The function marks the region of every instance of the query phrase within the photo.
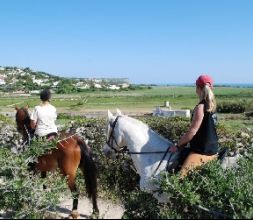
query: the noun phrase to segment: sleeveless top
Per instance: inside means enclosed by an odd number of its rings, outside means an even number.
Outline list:
[[[209,112],[207,110],[207,102],[204,100],[199,103],[200,104],[204,104],[204,117],[201,125],[198,131],[191,141],[190,142],[190,147],[191,151],[201,154],[206,155],[213,155],[217,154],[219,145],[218,144],[218,138],[216,130],[216,126],[217,118],[215,113]]]

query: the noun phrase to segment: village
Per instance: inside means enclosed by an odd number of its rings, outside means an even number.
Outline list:
[[[80,92],[90,90],[118,90],[125,89],[129,88],[130,84],[128,79],[124,78],[68,78],[60,77],[51,75],[44,72],[34,71],[29,68],[5,67],[0,67],[0,90],[9,94],[12,94],[16,96],[28,96],[38,94],[42,88],[51,88],[52,92],[59,93],[65,93]]]

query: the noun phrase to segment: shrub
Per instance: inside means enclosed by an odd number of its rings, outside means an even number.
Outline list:
[[[10,213],[9,217],[14,218],[43,218],[49,208],[54,209],[58,203],[61,196],[63,192],[67,190],[66,185],[67,187],[66,181],[62,177],[55,173],[51,173],[46,179],[41,179],[39,175],[34,175],[28,171],[27,160],[37,150],[34,148],[40,149],[40,146],[34,146],[26,150],[21,154],[14,154],[8,149],[4,148],[0,149],[0,178],[3,180],[0,184],[0,209]],[[48,190],[43,190],[43,185],[49,186]]]
[[[11,121],[10,118],[5,116],[1,114],[0,115],[0,123],[11,124],[13,123],[12,119]]]
[[[241,168],[236,171],[231,171],[221,172],[219,164],[213,163],[203,168],[198,174],[193,174],[182,183],[177,176],[165,176],[160,184],[162,190],[169,194],[170,198],[170,203],[165,206],[161,206],[148,194],[139,191],[139,177],[135,170],[130,157],[121,155],[116,161],[108,159],[102,154],[102,149],[106,141],[106,121],[103,119],[89,119],[85,118],[61,115],[62,119],[67,119],[73,122],[69,123],[67,131],[78,134],[89,142],[93,150],[94,157],[99,173],[98,178],[99,194],[114,198],[121,198],[125,204],[126,212],[123,218],[164,218],[173,217],[177,218],[204,217],[215,217],[214,213],[219,213],[225,216],[238,217],[233,213],[232,206],[235,210],[239,217],[243,216],[251,216],[249,206],[252,205],[251,201],[247,201],[246,196],[252,189],[250,178],[252,177],[249,171],[253,168],[252,161],[241,162]],[[32,156],[44,153],[37,149],[35,144],[34,148],[28,149],[21,155],[12,154],[9,149],[0,149],[0,176],[4,177],[7,181],[0,185],[0,197],[3,198],[0,202],[0,209],[6,210],[16,208],[12,217],[43,217],[44,211],[49,207],[54,206],[62,193],[63,189],[66,190],[66,183],[59,176],[55,176],[42,180],[38,176],[34,176],[28,173],[26,160]],[[151,128],[170,140],[178,140],[188,128],[190,123],[189,119],[173,118],[139,117],[139,119],[148,124]],[[248,131],[243,131],[237,132],[229,130],[221,123],[218,127],[218,134],[220,138],[220,142],[222,146],[228,146],[235,151],[241,148],[250,149],[250,144],[253,137],[252,133]],[[51,190],[47,191],[42,190],[42,184],[51,185]],[[238,188],[231,191],[230,187],[239,185],[246,189]],[[205,199],[207,194],[210,199],[210,205]],[[41,148],[42,143],[37,143],[37,147]],[[230,195],[225,194],[227,189]],[[194,188],[198,184],[198,189]],[[240,210],[245,204],[245,208]],[[222,196],[221,200],[218,196]]]
[[[140,191],[133,191],[127,195],[123,202],[126,210],[123,216],[123,219],[158,219],[159,217],[159,208],[157,200],[150,194]]]
[[[217,112],[220,113],[244,113],[246,109],[245,105],[242,103],[237,103],[229,102],[227,103],[226,102],[218,104],[217,108]]]
[[[245,114],[248,118],[252,118],[253,116],[253,111],[249,112],[246,112]]]
[[[161,181],[156,183],[160,186],[161,192],[165,192],[170,200],[167,205],[157,204],[157,201],[151,199],[141,200],[144,198],[141,192],[135,193],[128,199],[126,207],[125,218],[134,218],[135,215],[142,218],[173,219],[171,218],[180,219],[184,218],[189,219],[195,218],[197,219],[222,218],[253,218],[253,196],[252,192],[253,188],[253,172],[253,163],[252,159],[253,155],[252,132],[248,131],[248,133],[244,132],[238,132],[234,137],[238,142],[237,144],[244,147],[244,157],[239,160],[237,168],[228,170],[222,170],[219,161],[214,161],[207,164],[197,171],[191,173],[183,180],[177,175],[170,176],[169,174],[164,173]]]
[[[169,218],[174,217],[170,210],[174,210],[181,218],[205,218],[253,218],[253,193],[252,195],[253,186],[252,181],[253,175],[252,171],[253,167],[253,163],[251,159],[253,153],[251,148],[250,156],[246,159],[242,159],[239,163],[238,168],[234,170],[221,170],[219,162],[211,162],[204,166],[197,172],[192,173],[182,181],[178,176],[171,176],[165,175],[160,184],[162,190],[168,194],[170,201],[164,210],[160,213],[160,217],[165,218]]]

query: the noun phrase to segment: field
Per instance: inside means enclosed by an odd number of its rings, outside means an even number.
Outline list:
[[[156,106],[163,106],[165,101],[169,101],[173,109],[188,109],[192,110],[198,101],[194,87],[171,87],[155,87],[129,91],[89,91],[85,93],[71,94],[64,95],[54,94],[52,100],[52,104],[56,106],[58,113],[65,113],[73,115],[80,115],[105,117],[108,109],[113,110],[117,108],[121,109],[125,114],[134,115],[150,114]],[[253,88],[242,88],[218,87],[215,90],[216,99],[218,104],[223,102],[242,103],[246,106],[246,111],[253,111]],[[0,100],[0,112],[5,113],[12,114],[16,113],[14,109],[15,105],[22,106],[28,104],[31,109],[40,102],[38,96],[25,97],[19,96],[1,95]],[[226,115],[220,114],[220,120],[226,120],[226,126],[233,128],[235,126],[239,129],[246,126],[253,128],[252,122],[248,121],[243,115]]]
[[[153,87],[150,89],[128,91],[114,91],[110,92],[102,91],[98,91],[65,95],[54,94],[53,97],[52,102],[57,108],[59,112],[68,112],[72,110],[80,112],[95,111],[103,111],[109,109],[119,108],[126,111],[152,111],[155,106],[160,106],[164,104],[164,101],[170,101],[173,109],[193,109],[198,100],[196,96],[194,87]],[[215,89],[215,93],[218,103],[224,101],[234,101],[238,102],[243,100],[251,102],[253,99],[253,88],[239,88],[219,87]],[[39,96],[24,97],[4,95],[1,95],[0,100],[0,107],[1,111],[10,111],[16,104],[20,105],[29,104],[30,107],[33,107],[39,103]]]

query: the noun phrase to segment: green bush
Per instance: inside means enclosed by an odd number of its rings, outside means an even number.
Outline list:
[[[244,113],[246,109],[246,108],[245,104],[241,103],[226,102],[218,104],[217,108],[217,112],[220,113]]]
[[[28,148],[21,154],[13,154],[9,149],[3,148],[0,149],[0,178],[4,181],[0,183],[0,210],[8,211],[11,218],[43,218],[49,209],[55,209],[63,192],[67,190],[66,180],[56,173],[50,173],[46,179],[41,179],[39,175],[35,175],[28,171],[28,158],[35,155],[40,155],[41,151],[41,145],[36,145],[34,141],[33,146]],[[45,185],[49,188],[47,190],[43,190],[43,185]]]
[[[13,122],[9,117],[3,116],[5,115],[0,114],[0,123],[11,124],[13,124]]]
[[[150,194],[140,191],[133,191],[127,195],[123,202],[124,204],[125,210],[126,210],[123,216],[123,219],[158,219],[160,210],[159,207],[157,200]]]
[[[170,200],[167,205],[157,204],[157,201],[151,199],[143,200],[142,192],[138,192],[134,194],[128,199],[126,207],[125,218],[140,218],[150,218],[154,217],[158,219],[183,219],[193,219],[191,218],[199,219],[236,218],[245,218],[249,219],[253,217],[253,171],[253,159],[252,161],[253,153],[253,136],[252,132],[239,132],[235,135],[234,140],[237,139],[238,143],[245,148],[244,157],[239,160],[237,168],[228,170],[222,170],[219,161],[214,161],[207,164],[197,171],[193,172],[183,180],[177,175],[163,174],[161,181],[156,183],[160,186],[161,192],[165,192]]]
[[[178,176],[165,176],[160,184],[162,190],[169,194],[170,203],[165,206],[161,206],[148,194],[144,193],[139,190],[139,177],[135,170],[131,158],[126,155],[119,156],[117,160],[106,159],[101,150],[106,142],[106,120],[102,119],[90,119],[78,117],[65,117],[65,115],[61,115],[62,118],[73,122],[68,124],[68,132],[77,133],[89,142],[93,150],[95,160],[98,170],[98,177],[99,195],[114,198],[118,198],[122,199],[125,205],[126,211],[124,218],[177,218],[204,217],[213,218],[220,213],[224,217],[253,217],[251,213],[252,201],[251,195],[252,189],[252,161],[249,159],[241,162],[240,168],[235,171],[230,171],[222,172],[218,163],[212,163],[205,167],[199,172],[190,176],[183,182],[179,180]],[[43,217],[45,210],[57,204],[57,200],[64,190],[68,190],[65,182],[58,176],[42,180],[37,176],[30,175],[27,170],[27,159],[35,155],[39,155],[45,152],[40,150],[43,143],[38,143],[32,148],[28,149],[21,155],[16,155],[12,153],[7,149],[0,149],[0,175],[6,179],[5,184],[0,186],[0,208],[6,210],[15,210],[12,217],[28,217],[32,218]],[[177,140],[188,130],[190,122],[189,119],[175,118],[139,117],[139,119],[146,123],[154,130],[166,138],[173,140]],[[220,138],[220,142],[222,146],[228,146],[235,151],[241,148],[246,150],[250,148],[253,136],[249,131],[243,131],[237,132],[229,130],[222,123],[218,127],[218,134]],[[50,186],[51,191],[42,191],[42,184]],[[237,214],[233,213],[233,208],[235,209]],[[229,187],[234,187],[232,191]],[[208,197],[209,202],[205,201]]]
[[[246,112],[245,114],[248,118],[252,118],[253,116],[253,111],[249,112]]]
[[[178,176],[171,176],[165,175],[160,184],[162,190],[168,194],[170,201],[165,209],[160,214],[160,218],[168,218],[175,217],[171,211],[172,210],[177,213],[177,217],[190,219],[193,218],[234,218],[253,218],[253,196],[252,192],[253,188],[253,182],[252,184],[253,175],[252,171],[253,167],[253,161],[249,158],[253,155],[252,148],[249,157],[240,161],[237,169],[221,170],[219,162],[212,162],[202,167],[198,172],[194,172],[182,181]]]

